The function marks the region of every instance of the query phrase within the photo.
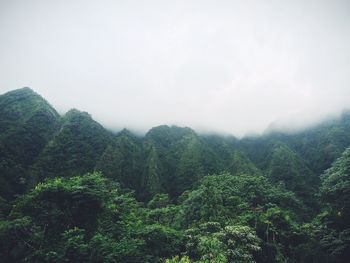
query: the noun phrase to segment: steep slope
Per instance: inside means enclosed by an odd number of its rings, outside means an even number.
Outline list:
[[[188,128],[182,128],[174,126],[161,126],[151,129],[144,138],[137,137],[125,129],[116,136],[101,157],[96,166],[96,170],[100,171],[106,176],[120,182],[123,186],[136,190],[137,195],[142,199],[150,197],[157,193],[170,193],[171,196],[176,197],[180,195],[183,191],[189,189],[201,178],[206,175],[223,171],[228,171],[235,175],[243,174],[260,175],[261,171],[245,156],[235,149],[233,142],[237,140],[232,137],[228,138],[217,136],[199,136],[192,130]]]
[[[309,166],[315,173],[320,174],[325,170],[331,166],[332,162],[334,162],[350,144],[350,111],[344,111],[339,118],[326,121],[312,128],[293,134],[272,133],[267,137],[278,139],[286,144],[296,152],[305,160],[308,162]]]
[[[124,187],[136,190],[136,192],[140,192],[141,176],[144,164],[142,142],[141,138],[137,137],[127,130],[124,129],[114,137],[112,141],[108,146],[97,163],[95,169],[95,170],[100,171],[107,177],[119,182]]]
[[[250,161],[247,157],[237,150],[231,155],[231,160],[228,169],[229,172],[234,175],[240,175],[244,174],[249,175],[262,175],[262,171],[255,166],[253,162]]]
[[[308,160],[306,160],[298,153],[281,140],[278,140],[278,137],[269,136],[267,137],[247,138],[242,140],[241,143],[240,148],[257,167],[268,177],[270,181],[276,184],[283,184],[288,190],[292,191],[311,208],[315,208],[317,207],[315,194],[319,186],[319,174],[311,170]]]
[[[206,146],[210,148],[213,153],[214,153],[217,160],[215,171],[226,171],[234,175],[239,175],[243,174],[252,175],[261,175],[261,171],[256,166],[239,148],[239,140],[232,136],[208,135],[203,135],[205,136],[200,136],[202,141]]]
[[[39,95],[27,87],[6,93],[0,96],[0,186],[0,196],[7,199],[11,198],[16,194],[22,193],[25,188],[26,182],[26,170],[32,164],[54,133],[58,126],[59,114]]]
[[[310,199],[318,183],[317,177],[333,162],[350,143],[350,113],[345,111],[340,118],[320,124],[316,127],[292,134],[272,132],[263,136],[246,138],[239,140],[231,136],[207,135],[198,135],[192,129],[166,125],[153,128],[143,137],[138,137],[125,130],[114,137],[86,113],[72,110],[61,118],[53,108],[40,96],[28,88],[23,88],[0,96],[0,165],[1,179],[0,195],[7,199],[17,193],[22,192],[29,179],[34,183],[48,177],[79,175],[89,171],[100,170],[107,176],[127,187],[135,190],[139,196],[147,198],[157,193],[168,193],[173,197],[177,197],[197,183],[205,175],[227,171],[234,175],[248,174],[268,176],[273,183],[283,182],[288,189],[294,191],[304,200]]]
[[[347,119],[339,122],[335,125],[323,128],[319,128],[300,136],[299,138],[295,139],[296,143],[289,143],[295,150],[299,152],[301,156],[307,160],[312,168],[315,172],[320,173],[329,168],[333,161],[340,156],[344,149],[350,145],[350,126],[344,121],[349,121],[350,115],[343,117]]]
[[[265,169],[269,164],[267,157],[273,145],[280,142],[285,144],[303,159],[308,167],[316,174],[318,175],[322,174],[324,170],[328,169],[331,165],[333,161],[335,161],[350,144],[350,111],[344,111],[340,117],[338,118],[323,122],[316,126],[298,132],[288,133],[273,131],[263,136],[243,138],[239,143],[239,147],[253,162],[256,165],[260,168]]]
[[[326,204],[325,207],[328,213],[329,221],[330,226],[338,231],[342,231],[350,228],[350,147],[343,152],[340,158],[338,158],[326,172],[322,175],[321,196],[323,200]],[[348,247],[350,247],[350,240],[348,240]]]
[[[107,146],[111,141],[112,135],[99,124],[93,120],[89,114],[73,109],[68,112],[61,120],[61,127],[50,142],[49,142],[41,153],[33,167],[31,173],[35,181],[40,181],[46,178],[50,178],[60,176],[67,177],[80,175],[94,170],[95,165]]]
[[[320,255],[328,254],[329,258],[325,258],[324,262],[339,262],[344,263],[349,261],[350,255],[350,146],[343,153],[321,177],[322,185],[321,183],[320,193],[322,204],[322,212],[318,215],[317,228],[314,230],[312,238],[318,242],[313,242],[320,245],[315,249]]]
[[[304,161],[294,152],[287,146],[285,144],[279,143],[274,146],[272,150],[270,160],[269,167],[267,173],[270,179],[274,183],[281,183],[285,185],[286,189],[294,192],[302,200],[310,207],[316,207],[314,194],[315,194],[319,186],[319,177],[312,172],[306,165]]]
[[[149,194],[154,194],[155,190],[170,193],[171,196],[178,196],[185,190],[190,189],[194,183],[207,174],[215,172],[217,168],[217,160],[215,155],[211,150],[203,144],[199,136],[191,128],[182,128],[174,126],[160,126],[150,130],[146,135],[144,141],[144,146],[147,160],[143,175],[143,186],[150,190]]]
[[[217,170],[223,171],[228,169],[232,164],[232,159],[234,154],[237,149],[237,147],[238,139],[232,136],[223,136],[215,134],[216,135],[202,135],[200,136],[201,140],[206,147],[211,149],[211,151],[215,154],[217,162],[216,164],[217,168]]]
[[[11,156],[16,162],[26,166],[32,163],[34,159],[45,145],[57,127],[59,116],[57,112],[39,95],[27,87],[19,90],[12,91],[0,96],[0,141],[5,150],[6,155]]]

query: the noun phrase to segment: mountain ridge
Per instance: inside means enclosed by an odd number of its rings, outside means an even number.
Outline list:
[[[341,118],[295,134],[273,133],[264,136],[239,139],[231,136],[201,134],[188,127],[162,125],[152,128],[143,136],[138,136],[126,129],[113,133],[94,120],[89,113],[73,109],[61,116],[40,96],[27,88],[0,95],[0,159],[0,257],[7,262],[127,262],[131,263],[176,262],[253,262],[263,263],[286,262],[348,263],[349,254],[350,205],[349,201],[350,141],[350,114],[343,114]]]
[[[304,159],[303,164],[306,168],[300,170],[310,169],[310,174],[319,175],[350,145],[350,113],[345,110],[340,118],[323,123],[311,129],[292,134],[274,132],[257,137],[245,137],[241,139],[232,136],[213,134],[201,134],[188,127],[162,125],[151,128],[144,136],[139,136],[126,129],[113,133],[94,120],[90,114],[73,108],[63,115],[59,115],[46,100],[29,88],[23,88],[0,95],[0,107],[3,100],[17,109],[28,108],[34,108],[38,104],[45,108],[48,115],[53,114],[54,122],[44,144],[37,150],[37,154],[22,168],[31,171],[24,174],[21,178],[28,182],[29,187],[48,177],[79,175],[97,170],[104,171],[109,177],[121,182],[123,186],[136,190],[141,199],[149,198],[157,193],[167,192],[174,198],[190,188],[205,175],[227,171],[236,174],[248,173],[261,174],[271,174],[271,160],[274,147],[279,144],[291,150],[290,154],[292,162],[298,162],[295,167],[300,167],[301,163],[297,159]],[[20,137],[17,131],[21,120],[25,119],[29,111],[21,110],[10,125],[15,131],[14,136]],[[6,156],[7,149],[5,141],[0,146],[0,154]],[[29,127],[24,128],[22,133],[27,134],[37,124],[31,123]],[[0,108],[0,116],[6,115],[8,109]],[[17,162],[9,155],[7,160]],[[18,147],[20,151],[25,148]]]

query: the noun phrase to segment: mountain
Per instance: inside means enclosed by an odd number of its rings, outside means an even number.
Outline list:
[[[300,155],[301,158],[308,162],[309,167],[316,173],[320,174],[325,170],[331,166],[331,165],[342,153],[350,144],[350,111],[344,110],[342,114],[337,118],[323,122],[316,126],[296,133],[289,134],[278,132],[273,132],[265,136],[270,139],[277,139],[283,142]]]
[[[144,146],[147,157],[147,161],[143,175],[144,183],[145,187],[153,190],[149,193],[154,194],[154,189],[162,189],[174,197],[178,196],[184,191],[190,189],[193,184],[201,178],[206,175],[217,171],[217,158],[212,150],[204,144],[201,138],[191,128],[183,128],[172,126],[171,127],[163,125],[158,127],[153,128],[145,135],[144,142]]]
[[[318,240],[320,245],[318,249],[327,261],[328,262],[348,262],[350,257],[350,146],[342,154],[332,165],[332,166],[323,173],[321,177],[320,198],[322,205],[322,212],[318,218],[321,227],[317,228],[316,233],[313,237],[313,242],[317,244]]]
[[[283,183],[286,188],[294,192],[307,203],[318,187],[320,174],[350,145],[350,113],[345,111],[340,118],[325,122],[315,127],[295,133],[284,133],[275,131],[262,136],[248,137],[239,140],[232,136],[210,135],[200,135],[190,128],[162,125],[151,129],[143,136],[136,136],[126,129],[114,135],[92,119],[88,113],[73,109],[61,116],[39,95],[27,87],[9,92],[0,96],[0,152],[2,159],[0,166],[3,184],[1,196],[8,198],[24,191],[27,185],[32,186],[45,179],[59,176],[68,177],[94,171],[102,171],[105,176],[118,182],[124,187],[135,190],[137,195],[141,200],[150,198],[157,193],[167,193],[175,199],[185,191],[191,189],[203,176],[227,171],[234,175],[248,174],[267,176],[272,183]]]
[[[37,93],[28,88],[24,88],[6,93],[0,96],[0,175],[0,196],[9,199],[13,198],[15,194],[22,193],[25,189],[26,181],[28,167],[31,165],[46,145],[59,126],[59,115],[53,107]]]
[[[141,192],[141,184],[140,177],[143,171],[144,163],[144,151],[142,145],[142,139],[134,135],[128,130],[124,129],[115,136],[111,141],[96,163],[95,170],[100,171],[107,177],[112,179],[120,183],[124,187],[136,190],[137,192]]]
[[[274,131],[261,136],[238,138],[213,134],[199,134],[190,128],[164,125],[152,128],[143,136],[138,136],[125,129],[117,133],[106,130],[87,113],[74,109],[60,116],[48,102],[28,87],[0,95],[0,257],[6,262],[196,262],[321,262],[348,263],[350,242],[349,206],[350,186],[350,112],[345,111],[340,117],[298,132],[288,133]]]
[[[342,153],[350,144],[350,111],[344,111],[339,118],[326,121],[318,125],[299,132],[292,133],[272,132],[260,137],[243,138],[240,142],[239,147],[253,163],[265,173],[274,182],[281,182],[290,190],[296,193],[305,203],[314,208],[318,207],[315,194],[318,190],[320,183],[320,175],[331,166],[331,165]]]
[[[315,207],[315,195],[317,190],[319,186],[319,177],[315,174],[309,169],[304,161],[292,150],[284,144],[279,143],[275,145],[272,150],[267,174],[270,179],[272,183],[282,183],[289,190],[293,192],[302,200],[307,204],[311,206]]]
[[[75,109],[66,113],[60,120],[60,127],[52,137],[38,157],[31,168],[31,173],[35,183],[41,181],[46,178],[61,177],[70,177],[76,175],[80,175],[93,171],[100,157],[111,141],[112,134],[103,128],[100,124],[93,120],[89,114],[85,112],[81,112]]]

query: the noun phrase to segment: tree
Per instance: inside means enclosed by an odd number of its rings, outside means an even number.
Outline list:
[[[325,248],[333,257],[336,262],[346,262],[350,257],[350,148],[347,148],[344,152],[341,157],[334,162],[331,168],[326,171],[322,176],[322,183],[320,191],[322,200],[325,204],[321,222],[327,227],[322,229],[321,234],[321,246]]]

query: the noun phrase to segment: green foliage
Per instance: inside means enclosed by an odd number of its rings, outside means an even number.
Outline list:
[[[147,223],[159,223],[165,226],[169,226],[177,229],[181,229],[182,207],[179,205],[172,205],[172,204],[165,207],[159,208],[148,209],[147,212],[146,217]]]
[[[350,147],[341,155],[350,144],[350,115],[347,111],[339,118],[302,131],[291,133],[270,132],[262,136],[237,139],[231,136],[199,135],[189,128],[162,126],[153,128],[142,138],[124,130],[114,136],[91,118],[87,113],[71,110],[62,117],[40,96],[27,88],[0,95],[0,257],[2,262],[153,262],[208,262],[295,262],[346,263],[350,257]]]
[[[224,243],[227,247],[227,257],[229,262],[255,262],[254,257],[253,259],[253,254],[261,249],[259,246],[260,241],[253,231],[249,227],[245,226],[226,226],[223,231],[222,237],[221,237]]]
[[[26,171],[24,170],[22,165],[16,163],[10,158],[8,159],[4,158],[0,163],[0,197],[7,199],[5,200],[10,200],[14,198],[19,194],[25,192],[26,186]]]
[[[301,230],[303,235],[304,242],[298,246],[295,252],[299,254],[299,262],[325,262],[343,263],[348,262],[350,247],[350,212],[349,198],[350,188],[350,147],[344,151],[341,157],[334,162],[331,168],[325,171],[321,178],[321,183],[320,194],[322,205],[322,209],[318,216],[314,218],[311,224],[305,224]]]
[[[192,130],[188,128],[182,128],[174,126],[170,127],[166,126],[160,126],[150,130],[146,135],[144,139],[144,144],[145,152],[147,157],[143,175],[143,189],[148,189],[148,197],[158,193],[164,192],[169,193],[171,197],[177,197],[186,190],[190,189],[192,185],[205,175],[218,171],[217,158],[212,150],[204,144],[196,133]]]
[[[231,164],[229,168],[230,173],[234,175],[240,175],[245,174],[252,175],[256,175],[258,176],[263,174],[261,172],[248,158],[238,151],[235,151],[232,155],[232,160]]]
[[[153,199],[149,201],[147,206],[152,209],[158,208],[162,208],[165,207],[170,204],[169,195],[167,194],[157,194],[152,198]]]
[[[147,158],[146,162],[142,176],[142,181],[141,185],[144,190],[144,194],[142,196],[143,199],[148,199],[155,194],[163,192],[163,189],[166,188],[164,185],[165,178],[162,178],[162,174],[164,174],[164,168],[161,163],[160,159],[155,147],[149,144],[146,149]]]
[[[330,120],[322,123],[316,127],[312,128],[289,137],[285,136],[284,142],[285,140],[294,150],[300,154],[300,156],[310,164],[310,168],[317,174],[321,174],[325,170],[331,166],[331,165],[342,153],[350,144],[350,136],[349,132],[350,126],[350,111],[344,111],[341,116],[337,119]]]
[[[187,235],[186,249],[189,256],[191,258],[197,262],[213,262],[221,263],[230,262],[255,262],[253,255],[256,252],[260,250],[260,240],[255,234],[253,230],[246,226],[235,225],[223,227],[217,222],[208,222],[198,226],[198,227],[190,229],[186,231]]]
[[[62,119],[62,124],[60,129],[46,146],[33,166],[32,172],[32,176],[39,182],[46,178],[61,177],[67,177],[85,174],[85,173],[93,171],[96,164],[101,155],[104,151],[111,139],[111,135],[99,124],[96,122],[86,113],[75,110],[70,110]]]
[[[284,184],[288,190],[295,192],[299,197],[311,207],[316,207],[314,195],[319,184],[319,180],[299,157],[291,150],[285,145],[281,144],[276,144],[272,151],[272,155],[269,167],[269,176],[272,182],[279,182]]]
[[[19,219],[6,220],[0,221],[0,253],[1,259],[5,262],[18,262],[22,259],[28,258],[34,247],[33,243],[38,239],[38,236],[41,236],[39,229],[32,225],[31,219],[29,217],[17,218]],[[36,232],[36,234],[33,233]]]
[[[0,190],[0,196],[9,200],[25,191],[28,177],[27,172],[28,167],[32,164],[41,151],[45,146],[57,128],[59,116],[57,112],[39,95],[28,88],[12,91],[0,96]]]
[[[338,229],[344,229],[350,227],[350,148],[348,148],[339,159],[335,162],[331,168],[326,171],[322,177],[321,196],[328,206],[328,210],[334,221],[334,227]]]
[[[190,259],[186,256],[182,257],[176,256],[171,259],[166,259],[165,263],[191,263]]]
[[[68,178],[59,178],[51,179],[39,184],[30,192],[17,200],[15,205],[8,218],[0,222],[0,234],[1,240],[0,255],[6,256],[6,262],[36,261],[43,262],[160,262],[177,254],[182,251],[183,233],[170,227],[154,223],[147,224],[146,212],[133,197],[131,193],[124,191],[116,184],[108,180],[98,173]]]
[[[280,143],[284,144],[294,151],[301,158],[314,173],[318,175],[331,166],[332,162],[335,161],[350,144],[350,136],[349,132],[350,126],[350,111],[344,111],[342,115],[338,118],[323,122],[316,126],[311,128],[292,132],[283,132],[271,131],[264,136],[243,138],[239,144],[240,149],[260,168],[266,168],[269,162],[268,156],[270,155],[271,149],[276,143]]]
[[[293,194],[281,188],[272,186],[264,176],[253,176],[247,175],[233,176],[227,173],[219,175],[208,176],[202,179],[201,183],[198,188],[191,192],[183,203],[184,215],[184,225],[191,225],[197,222],[215,221],[222,222],[229,220],[233,221],[237,220],[239,221],[243,219],[241,216],[245,217],[246,213],[254,214],[264,208],[272,205],[270,204],[280,205],[287,209],[300,209],[300,203]]]
[[[254,229],[259,238],[263,241],[261,251],[255,255],[257,260],[261,262],[273,262],[277,261],[282,262],[288,258],[294,258],[290,251],[292,251],[301,244],[298,221],[302,219],[297,216],[304,210],[302,203],[290,192],[279,186],[273,186],[264,176],[250,176],[246,175],[234,176],[227,174],[208,176],[202,179],[201,183],[196,189],[189,193],[188,197],[183,201],[182,208],[182,216],[181,221],[184,226],[189,226],[196,227],[199,223],[203,227],[207,222],[214,221],[221,225],[242,225]],[[212,240],[205,240],[214,246],[216,239]]]
[[[120,183],[124,187],[132,189],[137,191],[137,193],[141,192],[141,185],[140,176],[143,170],[143,151],[141,141],[141,139],[135,136],[128,131],[124,130],[118,134],[108,146],[100,158],[96,165],[95,170],[100,171],[107,177],[116,181]]]
[[[143,229],[141,233],[141,239],[145,240],[145,244],[143,248],[143,254],[149,256],[145,257],[150,262],[162,262],[166,258],[170,257],[179,253],[182,249],[183,241],[184,237],[181,231],[178,231],[169,227],[165,227],[159,224],[153,224],[155,225],[150,225]]]
[[[320,235],[321,237],[321,246],[329,252],[337,262],[346,262],[350,256],[350,178],[350,148],[347,148],[339,159],[335,161],[331,168],[326,171],[322,176],[321,197],[325,204],[321,222],[328,228],[322,230]]]
[[[30,217],[35,221],[38,226],[45,228],[47,235],[47,239],[69,228],[76,227],[87,229],[94,229],[97,222],[98,215],[103,211],[103,202],[108,190],[105,179],[98,174],[89,174],[82,177],[75,177],[66,180],[61,178],[56,178],[47,182],[38,184],[35,189],[22,198],[18,200],[17,204],[13,213],[19,213]]]

